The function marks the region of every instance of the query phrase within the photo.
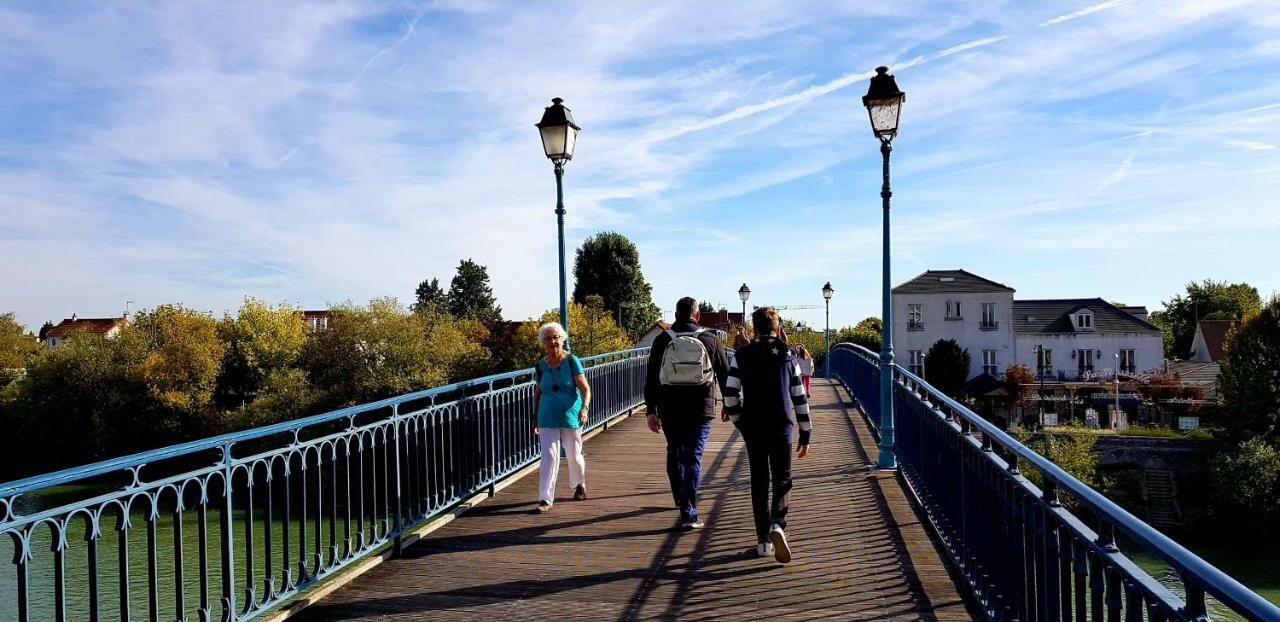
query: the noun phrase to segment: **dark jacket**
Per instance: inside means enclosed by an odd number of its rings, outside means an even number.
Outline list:
[[[744,434],[782,434],[790,438],[794,426],[799,428],[799,444],[808,445],[811,432],[809,407],[797,361],[785,342],[772,336],[757,339],[748,345],[736,350],[725,393],[725,404],[732,420]]]
[[[655,337],[648,362],[644,394],[648,414],[657,414],[665,421],[675,421],[685,418],[696,418],[700,421],[715,416],[715,402],[714,387],[710,384],[698,387],[663,387],[659,381],[662,359],[666,348],[672,338],[665,331]],[[706,348],[715,374],[715,382],[719,384],[723,393],[729,373],[729,364],[723,347],[715,330],[705,330],[698,337]],[[699,330],[699,326],[691,321],[677,321],[670,330],[675,333],[689,333]]]

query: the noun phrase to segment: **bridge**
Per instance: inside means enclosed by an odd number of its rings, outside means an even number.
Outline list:
[[[214,620],[527,619],[534,615],[583,620],[693,619],[1071,620],[1280,620],[1280,610],[901,367],[892,367],[894,396],[896,471],[877,470],[879,365],[875,354],[847,343],[832,350],[830,380],[814,382],[814,442],[811,456],[796,462],[792,536],[797,559],[787,566],[755,558],[742,441],[728,424],[717,424],[703,460],[707,468],[700,507],[709,524],[702,531],[678,532],[662,465],[662,439],[646,430],[640,417],[646,349],[585,359],[594,397],[587,441],[589,500],[558,503],[548,515],[531,514],[538,447],[529,425],[533,393],[530,370],[482,378],[292,421],[0,484],[0,530],[10,561],[0,575],[0,620]],[[1175,585],[1159,582],[1127,556],[1136,548],[1148,551],[1176,573]]]

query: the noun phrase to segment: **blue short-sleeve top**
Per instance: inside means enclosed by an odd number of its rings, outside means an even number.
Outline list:
[[[582,397],[575,383],[576,377],[583,372],[583,366],[578,357],[570,354],[557,367],[550,366],[546,357],[542,358],[535,368],[535,380],[539,385],[541,392],[538,410],[538,427],[553,428],[571,428],[575,429],[579,427],[579,415],[582,405]]]

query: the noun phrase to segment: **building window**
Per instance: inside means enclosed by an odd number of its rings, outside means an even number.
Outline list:
[[[922,376],[923,370],[924,353],[920,350],[909,350],[909,371],[918,376]]]
[[[982,303],[982,316],[980,326],[981,329],[994,329],[998,327],[998,323],[995,318],[995,303]]]
[[[908,330],[922,330],[924,326],[922,319],[922,304],[908,304]]]
[[[1123,349],[1119,351],[1120,356],[1119,359],[1120,370],[1129,373],[1136,373],[1135,350],[1131,349]]]
[[[1094,350],[1090,349],[1077,349],[1076,354],[1078,371],[1082,374],[1086,372],[1092,372],[1094,368]]]
[[[946,319],[951,320],[955,320],[962,319],[961,305],[961,301],[946,301]]]
[[[996,358],[996,350],[983,350],[983,372],[995,376],[998,372]]]
[[[1088,329],[1092,328],[1092,316],[1088,314],[1083,314],[1083,313],[1076,316],[1077,320],[1077,329]]]
[[[1037,349],[1037,368],[1041,375],[1052,375],[1053,371],[1052,354],[1052,349]]]

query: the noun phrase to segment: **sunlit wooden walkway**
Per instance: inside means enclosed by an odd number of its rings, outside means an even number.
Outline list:
[[[564,483],[562,497],[548,515],[534,515],[536,471],[408,548],[403,557],[381,564],[292,618],[299,621],[370,620],[804,620],[967,620],[972,616],[899,477],[866,470],[876,451],[869,431],[842,388],[814,379],[814,443],[809,457],[796,462],[790,533],[795,559],[789,566],[755,557],[745,449],[731,424],[717,422],[705,455],[701,510],[708,528],[693,532],[674,531],[676,519],[664,471],[663,438],[648,431],[641,416],[634,416],[587,442],[589,501],[573,502]]]

